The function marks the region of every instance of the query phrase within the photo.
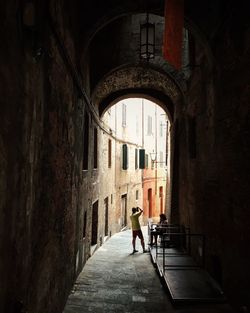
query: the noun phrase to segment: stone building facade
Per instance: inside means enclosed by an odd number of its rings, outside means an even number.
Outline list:
[[[130,226],[129,216],[131,213],[131,208],[135,206],[144,208],[143,221],[146,226],[149,217],[157,220],[160,213],[166,213],[166,180],[168,164],[166,156],[168,140],[167,141],[169,123],[166,117],[164,110],[152,102],[148,100],[140,98],[131,98],[122,100],[109,109],[104,115],[102,119],[109,133],[113,135],[116,154],[115,174],[111,177],[104,174],[107,180],[104,184],[106,187],[109,180],[109,185],[113,183],[118,197],[117,202],[118,209],[125,200],[126,214],[122,213],[122,219],[127,222],[120,224],[124,226]],[[130,188],[134,189],[131,194]],[[105,131],[102,136],[106,136]],[[109,149],[104,147],[104,151]],[[102,155],[99,160],[103,160]],[[123,198],[119,204],[119,199]],[[119,214],[120,210],[116,213]]]

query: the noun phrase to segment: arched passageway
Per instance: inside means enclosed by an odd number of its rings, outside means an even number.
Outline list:
[[[1,95],[0,116],[0,275],[1,279],[0,298],[0,311],[8,313],[27,311],[34,313],[60,313],[75,280],[93,251],[93,246],[100,247],[104,237],[110,236],[106,222],[101,230],[97,226],[98,221],[107,219],[107,214],[112,197],[99,198],[100,185],[98,179],[102,165],[97,157],[100,135],[104,130],[101,119],[104,112],[117,101],[126,97],[141,97],[153,101],[165,109],[171,124],[171,170],[171,221],[189,226],[194,232],[206,235],[206,268],[221,285],[236,310],[249,307],[249,256],[246,248],[249,242],[249,104],[249,22],[247,2],[225,1],[221,0],[203,1],[186,0],[183,13],[183,60],[181,68],[177,69],[162,55],[164,25],[170,20],[164,17],[164,6],[172,1],[154,0],[143,1],[135,0],[79,1],[54,0],[50,1],[0,1],[1,40],[0,59],[0,91]],[[155,27],[155,58],[148,60],[140,60],[140,24],[145,22],[146,12]]]
[[[119,100],[122,101],[122,99],[129,98],[143,97],[154,102],[158,105],[165,111],[170,124],[169,125],[169,147],[172,147],[169,151],[168,170],[168,183],[169,187],[167,191],[166,200],[166,205],[168,209],[169,220],[171,217],[172,199],[175,199],[172,201],[177,201],[177,192],[172,193],[173,188],[172,184],[172,180],[174,160],[174,140],[175,129],[174,116],[176,107],[184,105],[183,100],[183,95],[179,86],[171,77],[146,65],[147,66],[130,66],[114,71],[105,77],[96,87],[92,96],[92,100],[99,111],[99,115],[101,116],[115,103]],[[173,190],[177,190],[177,185]]]

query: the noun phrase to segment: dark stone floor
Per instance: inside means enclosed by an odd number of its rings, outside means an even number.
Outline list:
[[[142,253],[142,249],[137,240],[137,245],[138,253],[132,254],[131,237],[131,230],[127,230],[113,236],[100,248],[93,255],[86,264],[82,272],[79,276],[65,307],[64,313],[81,313],[85,312],[106,313],[167,313],[199,313],[233,313],[227,304],[212,304],[204,303],[184,304],[184,303],[176,305],[172,303],[166,288],[162,283],[156,269],[151,261],[151,257],[149,253]],[[143,227],[146,243],[147,241],[147,228]]]

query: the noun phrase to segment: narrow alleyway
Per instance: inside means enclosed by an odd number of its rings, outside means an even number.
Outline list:
[[[177,307],[172,304],[168,295],[165,286],[161,282],[156,270],[151,261],[151,257],[149,253],[143,253],[138,241],[137,248],[139,252],[133,255],[131,253],[132,249],[131,244],[131,230],[127,230],[114,235],[100,248],[94,254],[87,262],[82,272],[79,276],[66,305],[64,313],[78,313],[82,312],[109,313],[140,313],[144,312],[170,313],[174,312],[187,313],[199,312],[200,313],[226,313],[232,312],[226,304],[182,304]],[[144,236],[147,244],[147,227],[143,227]]]

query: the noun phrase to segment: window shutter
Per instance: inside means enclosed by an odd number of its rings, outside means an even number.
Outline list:
[[[126,144],[123,144],[122,149],[122,169],[127,170],[128,168],[128,148]]]
[[[139,168],[141,169],[145,169],[145,149],[140,149],[139,152]]]
[[[135,169],[139,168],[138,167],[138,150],[136,147],[135,152]]]

